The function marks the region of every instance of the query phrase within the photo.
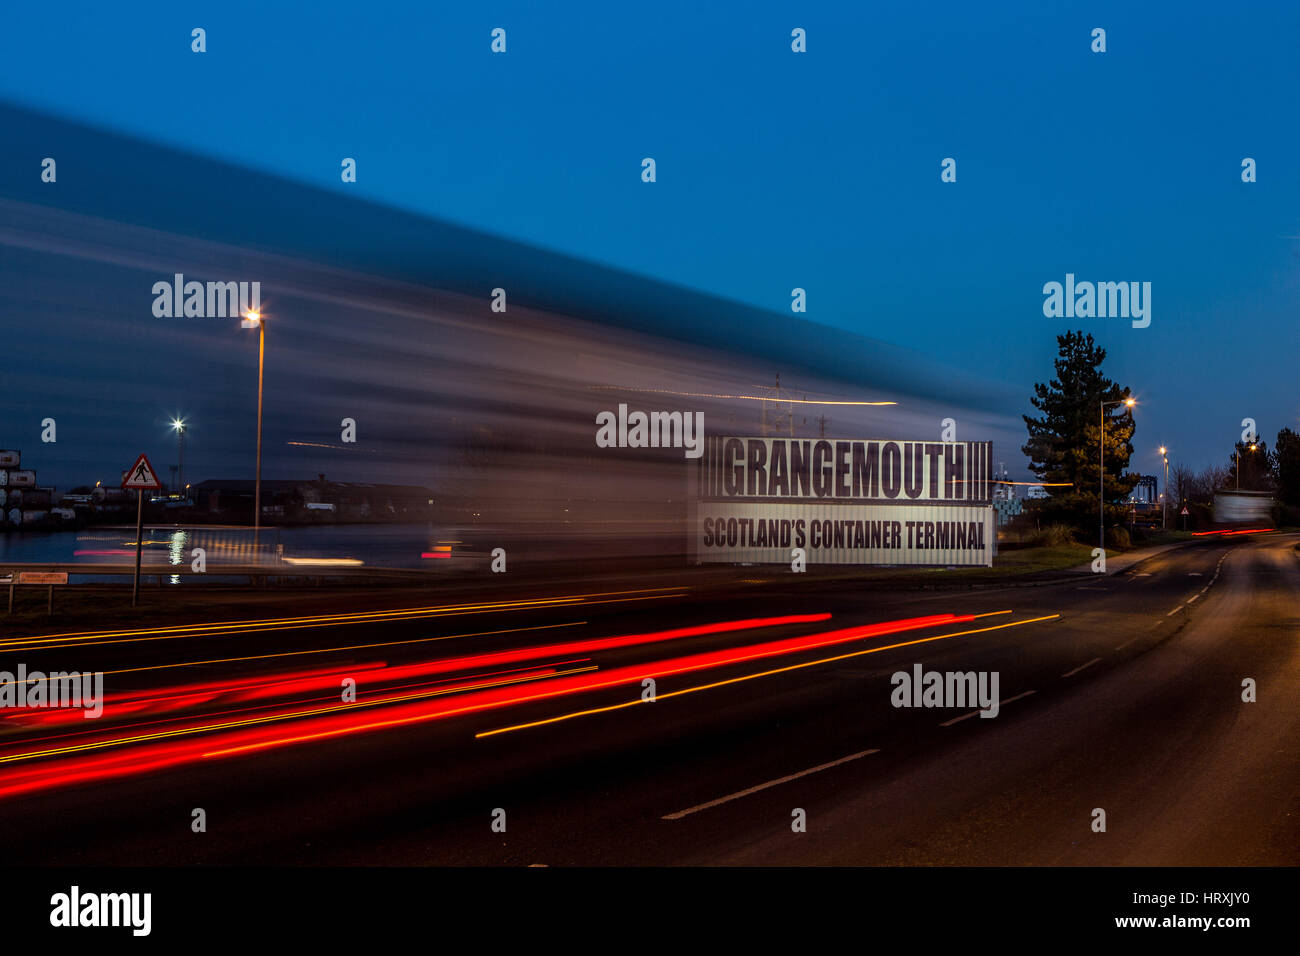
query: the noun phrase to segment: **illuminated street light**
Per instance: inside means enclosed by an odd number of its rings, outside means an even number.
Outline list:
[[[1100,423],[1099,444],[1100,448],[1099,505],[1100,548],[1103,554],[1105,550],[1104,529],[1104,445],[1105,410],[1107,407],[1123,405],[1130,408],[1136,404],[1136,400],[1130,397],[1121,401],[1107,402],[1100,402]]]
[[[1167,447],[1161,446],[1158,451],[1162,455],[1164,467],[1164,480],[1163,493],[1161,497],[1162,505],[1162,531],[1167,529],[1168,478],[1168,464]]]
[[[254,561],[258,556],[258,539],[260,528],[260,496],[262,440],[263,377],[265,345],[265,324],[262,320],[262,315],[256,310],[247,311],[241,321],[241,328],[257,328],[259,332],[258,395],[257,406],[257,429],[254,516]]]
[[[183,419],[176,418],[171,423],[171,427],[176,431],[178,440],[178,459],[177,488],[178,490],[183,487],[183,450],[184,432],[186,425]]]

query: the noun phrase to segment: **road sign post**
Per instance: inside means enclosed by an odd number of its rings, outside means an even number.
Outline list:
[[[156,473],[145,454],[141,454],[131,468],[125,473],[122,488],[137,490],[138,498],[136,537],[136,551],[133,581],[132,602],[133,607],[138,605],[139,584],[142,555],[143,496],[145,490],[157,491],[161,489]]]
[[[132,599],[132,607],[138,606],[139,583],[142,555],[142,530],[143,508],[143,490],[137,490],[138,500],[136,535],[136,550],[134,568]]]

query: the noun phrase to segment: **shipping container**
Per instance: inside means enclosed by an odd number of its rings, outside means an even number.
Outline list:
[[[7,483],[9,487],[34,487],[36,483],[35,471],[31,470],[7,470]]]
[[[0,450],[0,468],[10,469],[20,467],[20,451],[14,450]]]

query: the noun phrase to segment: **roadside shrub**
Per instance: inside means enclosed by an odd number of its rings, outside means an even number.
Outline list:
[[[1274,507],[1272,514],[1274,526],[1279,528],[1286,527],[1300,527],[1300,506],[1279,504]]]
[[[1046,529],[1047,539],[1047,544],[1054,546],[1059,546],[1068,545],[1074,543],[1076,536],[1076,530],[1067,524],[1053,524]]]
[[[1131,547],[1131,540],[1130,535],[1127,529],[1123,527],[1112,527],[1106,529],[1106,536],[1105,540],[1107,549],[1125,550]]]
[[[1061,523],[1053,523],[1034,533],[1030,542],[1035,546],[1062,546],[1074,543],[1076,531],[1071,526]]]

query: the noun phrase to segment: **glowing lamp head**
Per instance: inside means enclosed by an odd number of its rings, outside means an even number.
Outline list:
[[[1124,404],[1129,407],[1133,407],[1136,403],[1136,399],[1130,397],[1125,400]]]
[[[1167,452],[1166,446],[1162,446],[1159,449],[1159,453],[1164,456]]]
[[[1256,444],[1252,444],[1248,447],[1250,451],[1254,451],[1258,449]]]
[[[179,432],[184,430],[185,426],[185,421],[178,419],[176,419],[171,422],[171,427],[175,430]]]
[[[241,328],[255,328],[259,326],[262,317],[260,312],[255,310],[250,310],[245,313],[241,322]]]

